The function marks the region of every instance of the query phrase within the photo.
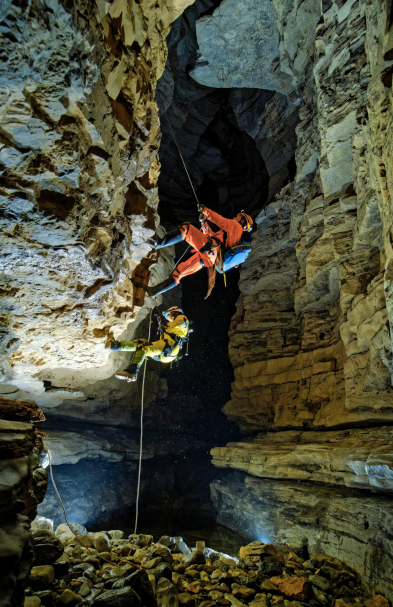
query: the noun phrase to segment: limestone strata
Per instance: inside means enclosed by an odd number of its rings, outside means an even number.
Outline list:
[[[83,387],[110,376],[120,367],[123,358],[109,356],[103,345],[107,337],[131,336],[147,312],[142,291],[133,287],[130,281],[132,274],[147,279],[149,268],[156,263],[149,240],[158,224],[157,205],[158,150],[160,134],[154,90],[166,61],[165,38],[172,22],[192,0],[164,0],[156,5],[146,1],[131,4],[122,0],[114,2],[45,2],[26,5],[7,1],[2,4],[0,94],[0,208],[2,323],[6,327],[2,342],[2,392],[18,399],[34,396],[42,406],[54,407],[65,401],[84,398]],[[166,253],[152,270],[155,282],[165,277],[172,257]]]
[[[225,479],[211,484],[211,497],[219,513],[218,522],[233,529],[242,531],[262,542],[285,546],[293,550],[298,550],[307,545],[310,556],[325,553],[343,560],[361,574],[363,581],[373,589],[391,598],[391,573],[393,554],[390,543],[385,538],[392,533],[393,511],[389,497],[372,497],[353,490],[313,486],[312,492],[308,483],[256,479],[236,473]]]
[[[0,558],[2,565],[2,571],[0,583],[0,605],[5,607],[11,605],[17,607],[23,604],[25,586],[33,558],[29,540],[30,521],[36,516],[37,506],[44,498],[47,482],[47,476],[45,471],[39,464],[39,455],[42,449],[42,438],[34,427],[29,423],[11,420],[0,420],[0,455],[1,459],[0,472]],[[25,413],[30,403],[26,403]],[[33,417],[38,414],[35,410]]]
[[[286,71],[297,77],[297,89],[303,100],[297,128],[296,177],[257,218],[258,231],[253,238],[253,250],[241,272],[241,294],[231,328],[229,351],[235,370],[232,398],[223,411],[246,431],[270,428],[330,427],[342,424],[389,422],[393,421],[390,289],[390,174],[383,166],[390,149],[391,94],[390,81],[392,35],[387,2],[357,0],[344,2],[304,3],[296,10],[295,3],[278,1],[274,3],[280,35],[280,62],[286,62]],[[302,74],[297,68],[307,55],[309,61]],[[304,19],[310,4],[314,6],[311,21]]]
[[[389,427],[369,429],[360,429],[320,432],[310,431],[306,432],[292,431],[261,434],[255,438],[229,444],[225,447],[212,448],[212,463],[219,467],[239,469],[252,475],[265,478],[307,481],[348,487],[389,490],[393,490],[393,429]]]
[[[45,440],[45,446],[50,450],[52,464],[56,466],[64,464],[75,464],[84,459],[92,460],[96,459],[111,462],[139,460],[139,433],[113,427],[103,428],[89,424],[89,430],[77,432],[69,431],[49,430]],[[196,440],[192,441],[185,436],[176,435],[176,441],[170,433],[166,436],[149,432],[145,436],[143,448],[143,459],[150,459],[154,457],[164,456],[170,453],[179,454],[193,449],[204,448],[204,443]],[[49,460],[47,456],[43,465],[48,466]]]
[[[230,329],[229,353],[235,372],[231,398],[223,412],[245,432],[269,432],[213,451],[214,462],[220,467],[233,467],[264,479],[238,474],[212,484],[212,498],[222,523],[258,539],[298,548],[307,543],[310,553],[326,552],[343,559],[361,571],[366,583],[391,593],[390,582],[393,555],[385,538],[391,534],[392,514],[389,499],[382,494],[391,489],[391,424],[393,420],[391,317],[392,204],[391,127],[393,38],[390,2],[371,0],[325,0],[321,3],[272,0],[277,20],[280,70],[289,76],[296,95],[302,99],[297,127],[296,175],[259,214],[252,252],[240,273],[240,298]]]

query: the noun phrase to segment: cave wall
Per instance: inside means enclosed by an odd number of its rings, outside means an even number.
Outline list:
[[[174,252],[162,254],[158,263],[149,240],[159,223],[157,186],[160,131],[154,88],[164,68],[167,53],[165,40],[171,24],[192,0],[129,3],[120,0],[110,3],[60,2],[56,1],[6,2],[1,4],[0,129],[0,180],[1,296],[2,339],[1,344],[1,392],[14,399],[33,398],[46,410],[69,415],[70,410],[83,417],[127,420],[131,409],[138,406],[138,387],[121,386],[110,378],[125,362],[125,355],[109,354],[104,345],[110,337],[130,339],[149,310],[141,290],[131,286],[132,274],[146,279],[149,269],[156,281],[166,277]],[[153,374],[148,399],[149,403],[160,389],[158,375]]]
[[[230,330],[229,352],[235,372],[231,398],[222,411],[251,437],[212,450],[214,465],[244,471],[210,485],[219,520],[233,528],[299,549],[307,542],[311,552],[328,551],[359,568],[366,583],[392,597],[389,579],[392,564],[389,493],[393,476],[391,424],[393,417],[391,320],[391,269],[392,245],[391,196],[392,32],[391,3],[368,0],[328,0],[321,2],[272,1],[280,40],[275,51],[280,63],[271,72],[271,82],[279,80],[289,95],[298,94],[302,100],[297,127],[296,175],[258,215],[252,253],[240,271],[240,297]],[[214,73],[214,57],[203,54],[204,72]],[[207,21],[200,29],[211,27]]]
[[[42,436],[32,424],[45,418],[35,403],[0,399],[0,459],[0,560],[1,564],[0,585],[0,605],[6,607],[18,607],[24,603],[24,590],[34,557],[30,539],[30,522],[36,517],[38,504],[43,500],[47,486],[47,475],[45,469],[38,463],[43,446]]]

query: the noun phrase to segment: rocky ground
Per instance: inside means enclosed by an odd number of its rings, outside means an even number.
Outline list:
[[[195,548],[190,549],[180,537],[163,536],[156,543],[151,535],[142,534],[125,539],[122,531],[116,530],[88,533],[82,525],[71,523],[73,530],[85,547],[83,547],[67,525],[62,523],[54,532],[49,520],[40,518],[32,526],[35,560],[26,591],[25,607],[72,607],[79,604],[95,607],[177,607],[183,605],[208,607],[221,606],[283,607],[319,606],[346,607],[352,605],[368,607],[388,607],[389,601],[382,595],[372,595],[360,581],[358,574],[343,562],[326,555],[301,556],[293,552],[284,552],[275,546],[255,541],[240,548],[238,557],[232,557],[206,547],[204,541],[198,541]]]

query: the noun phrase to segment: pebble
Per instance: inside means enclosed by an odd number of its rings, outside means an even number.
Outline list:
[[[323,554],[306,561],[294,552],[285,553],[270,544],[255,542],[240,548],[239,557],[222,554],[206,547],[203,541],[198,542],[195,548],[190,549],[180,537],[163,536],[155,544],[152,536],[143,534],[123,540],[124,532],[117,530],[88,534],[84,528],[76,530],[92,540],[94,547],[88,550],[79,544],[74,536],[70,542],[66,528],[57,527],[56,534],[64,547],[64,553],[54,564],[47,563],[33,567],[24,607],[75,607],[84,604],[94,607],[175,607],[183,606],[198,607],[390,607],[385,596],[364,594],[355,572],[337,559]],[[54,535],[51,529],[34,529],[35,537],[42,541],[52,541]],[[51,550],[46,553],[51,559]]]
[[[30,582],[33,587],[40,588],[45,588],[49,586],[53,581],[55,577],[54,567],[50,565],[40,565],[32,568],[30,575]]]

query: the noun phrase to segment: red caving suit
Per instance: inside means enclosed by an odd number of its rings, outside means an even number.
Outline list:
[[[195,252],[189,259],[179,264],[173,273],[174,280],[179,283],[182,278],[198,271],[203,268],[216,265],[219,252],[219,247],[208,253],[201,253],[200,251],[208,242],[208,236],[190,224],[183,224],[180,228],[184,240],[192,246]],[[234,219],[227,219],[205,207],[202,214],[209,220],[216,224],[221,229],[217,232],[213,232],[210,227],[207,227],[207,233],[214,243],[223,243],[224,239],[224,232],[226,232],[226,248],[230,248],[234,246],[241,240],[243,233],[243,228],[241,224]]]

